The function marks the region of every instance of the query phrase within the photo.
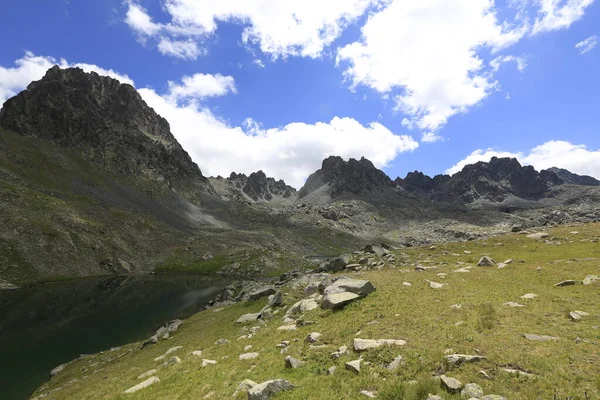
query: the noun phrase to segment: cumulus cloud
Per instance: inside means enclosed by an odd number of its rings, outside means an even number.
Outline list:
[[[502,64],[511,62],[515,62],[519,71],[524,71],[527,66],[526,57],[519,57],[511,55],[505,55],[503,56],[499,56],[490,61],[490,65],[493,71],[497,72]]]
[[[445,124],[451,116],[465,111],[478,103],[496,88],[496,84],[486,71],[478,51],[485,48],[492,51],[497,51],[519,40],[525,33],[525,26],[515,27],[498,20],[492,0],[473,0],[469,1],[453,0],[397,0],[391,2],[386,8],[370,16],[363,28],[360,40],[340,48],[337,57],[338,63],[346,66],[345,75],[354,86],[365,85],[387,97],[400,89],[401,94],[395,96],[396,107],[409,116],[412,125],[422,130],[435,131]]]
[[[553,167],[564,168],[572,172],[583,175],[588,175],[600,179],[600,149],[596,150],[590,150],[584,145],[579,145],[573,144],[567,141],[548,141],[526,152],[516,152],[499,151],[491,149],[484,150],[480,149],[476,150],[453,166],[444,172],[448,174],[453,174],[459,171],[466,165],[475,163],[479,161],[488,161],[493,157],[513,157],[518,159],[522,164],[534,166],[538,171],[544,169]]]
[[[401,153],[415,150],[419,145],[411,136],[397,135],[380,123],[374,122],[364,125],[352,118],[333,117],[330,121],[311,124],[296,122],[277,128],[265,128],[259,123],[248,118],[242,126],[232,126],[213,113],[203,102],[206,98],[236,93],[234,77],[199,73],[191,76],[184,76],[180,82],[168,82],[167,92],[160,94],[149,88],[143,88],[138,90],[145,101],[170,123],[172,132],[178,140],[206,175],[219,175],[228,176],[232,171],[250,173],[261,169],[266,173],[298,188],[302,186],[308,175],[320,167],[322,160],[331,155],[338,155],[346,158],[367,156],[379,169],[385,167]],[[41,79],[47,70],[57,62],[54,58],[37,56],[27,51],[24,57],[16,62],[14,68],[0,68],[0,100],[16,94],[32,81]],[[128,76],[90,64],[71,64],[61,59],[58,63],[61,67],[78,66],[87,71],[95,71],[102,75],[108,75],[130,84],[135,84]]]
[[[434,132],[424,132],[422,135],[421,141],[427,143],[432,143],[445,140],[443,139],[445,138],[439,135]]]
[[[57,60],[53,57],[37,56],[30,51],[26,51],[24,57],[16,60],[14,67],[6,67],[0,66],[0,106],[9,98],[14,96],[31,82],[40,79],[45,75],[46,71],[54,65],[58,65],[62,68],[73,67],[77,67],[82,69],[87,72],[94,71],[101,75],[110,76],[124,83],[134,85],[134,82],[126,75],[120,74],[110,69],[105,69],[96,65],[83,63],[69,64],[65,59]]]
[[[590,51],[597,45],[598,41],[598,37],[594,35],[593,35],[580,42],[575,45],[575,47],[580,52],[578,53],[582,55]]]
[[[143,39],[158,37],[161,44],[166,37],[185,37],[200,41],[215,33],[218,22],[232,22],[245,25],[242,35],[243,42],[247,45],[257,45],[263,53],[268,54],[274,59],[292,56],[319,57],[325,47],[331,44],[347,26],[361,16],[370,7],[384,0],[285,0],[247,0],[241,1],[219,0],[161,0],[163,8],[170,17],[170,22],[162,24],[156,22],[141,5],[132,0],[128,2],[125,21],[137,35]],[[163,52],[167,55],[177,55],[172,52]]]
[[[201,99],[209,97],[215,97],[237,92],[235,84],[234,78],[230,76],[224,76],[220,74],[213,75],[209,74],[198,73],[191,76],[185,76],[181,79],[181,83],[176,83],[172,81],[168,81],[168,92],[165,96],[175,103],[180,100],[191,99]]]
[[[409,136],[395,134],[384,126],[376,122],[364,125],[351,118],[334,117],[331,121],[308,124],[300,122],[291,123],[282,127],[265,129],[260,124],[248,118],[242,126],[231,126],[195,100],[182,104],[174,101],[169,93],[161,95],[151,89],[140,89],[140,93],[146,102],[170,122],[172,132],[206,175],[217,175],[228,176],[232,171],[250,173],[261,169],[268,175],[276,177],[297,188],[301,187],[309,174],[320,168],[322,160],[331,155],[338,155],[345,158],[366,156],[379,168],[384,167],[401,153],[414,150],[419,144]]]

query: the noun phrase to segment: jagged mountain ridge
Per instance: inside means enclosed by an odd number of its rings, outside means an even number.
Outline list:
[[[565,169],[553,167],[547,170],[556,174],[564,183],[580,185],[591,186],[600,186],[600,180],[594,178],[590,176],[584,175],[578,175],[571,172]]]
[[[276,180],[271,177],[267,177],[264,171],[260,170],[247,176],[245,174],[232,172],[228,178],[219,177],[215,178],[211,177],[209,180],[221,198],[229,200],[247,200],[253,202],[268,202],[282,200],[287,200],[291,202],[296,199],[296,189],[288,185],[282,180]]]
[[[152,190],[159,188],[176,191],[198,204],[202,193],[215,194],[214,190],[197,166],[171,133],[169,123],[146,104],[139,94],[131,85],[121,84],[118,80],[92,72],[87,73],[78,68],[62,69],[54,65],[41,80],[33,82],[23,91],[16,96],[6,101],[0,113],[0,127],[25,136],[32,136],[48,140],[60,146],[78,150],[85,159],[101,165],[109,171],[139,180],[144,180],[152,185]]]

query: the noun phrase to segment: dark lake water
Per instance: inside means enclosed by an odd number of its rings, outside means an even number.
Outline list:
[[[119,277],[87,279],[27,288],[12,292],[0,292],[0,398],[14,400],[27,399],[32,392],[49,378],[49,371],[56,366],[69,361],[85,353],[94,353],[151,336],[160,325],[172,319],[189,317],[203,307],[225,287],[228,282],[200,276],[147,276],[143,277]]]

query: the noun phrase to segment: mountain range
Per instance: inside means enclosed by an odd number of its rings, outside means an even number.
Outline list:
[[[156,272],[218,272],[241,275],[270,274],[308,265],[310,260],[333,255],[375,240],[399,247],[455,239],[467,239],[531,226],[600,219],[600,181],[590,176],[580,176],[563,169],[554,168],[538,171],[511,158],[496,158],[470,165],[453,175],[428,176],[416,170],[393,180],[366,158],[345,160],[336,156],[328,157],[299,190],[257,171],[248,176],[232,172],[229,177],[206,177],[171,133],[168,122],[149,107],[131,85],[75,68],[63,69],[55,66],[40,80],[4,103],[0,113],[0,285],[22,285],[58,279],[88,276]]]

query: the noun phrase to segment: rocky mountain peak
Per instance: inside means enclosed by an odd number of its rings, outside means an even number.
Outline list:
[[[540,174],[547,174],[552,173],[556,175],[559,179],[568,184],[572,184],[588,186],[600,186],[600,180],[586,175],[578,175],[571,172],[565,169],[553,167],[546,170],[542,170]]]
[[[330,189],[332,198],[346,192],[356,194],[373,191],[386,187],[391,187],[393,184],[390,178],[382,171],[376,168],[371,161],[363,157],[359,160],[351,158],[347,161],[338,156],[332,156],[327,158],[323,161],[321,169],[312,174],[307,180],[304,186],[299,193],[301,198],[327,184]]]
[[[6,129],[25,136],[33,136],[48,140],[60,146],[75,149],[86,159],[100,165],[111,172],[127,176],[178,192],[193,200],[198,199],[201,193],[215,193],[197,166],[171,133],[169,123],[150,108],[132,86],[93,72],[87,73],[78,68],[62,69],[54,65],[40,81],[33,82],[21,93],[6,101],[0,113],[0,126]]]
[[[241,190],[253,200],[256,201],[271,201],[275,197],[289,198],[296,193],[296,189],[288,185],[282,180],[276,180],[271,177],[267,177],[265,173],[261,170],[251,173],[248,177],[244,174],[237,174],[233,171],[228,179],[235,187]]]

